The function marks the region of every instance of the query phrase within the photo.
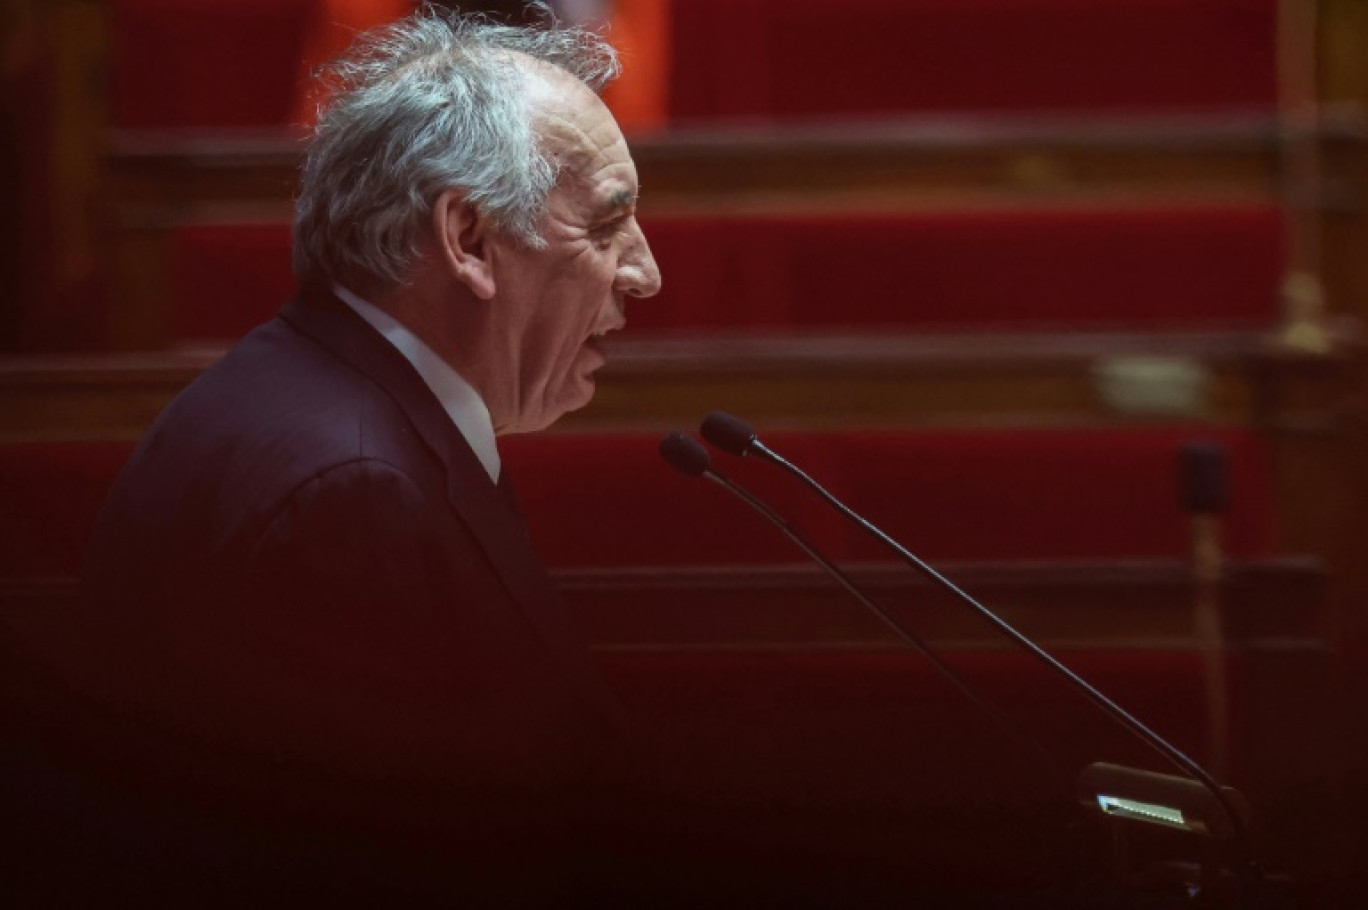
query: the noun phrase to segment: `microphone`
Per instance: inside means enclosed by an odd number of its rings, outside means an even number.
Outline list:
[[[922,656],[948,681],[991,720],[1003,733],[1028,745],[1041,757],[1056,785],[1067,795],[1067,788],[1057,762],[1038,740],[1009,723],[973,689],[971,685],[933,653],[923,641],[903,628],[856,586],[849,576],[827,558],[795,528],[767,504],[741,485],[714,468],[708,450],[686,432],[674,431],[662,438],[658,450],[665,461],[682,474],[692,477],[702,476],[722,487],[745,503],[781,531],[840,584],[843,589],[872,614],[904,644]]]
[[[715,411],[705,417],[699,430],[707,441],[719,449],[731,455],[740,456],[750,454],[752,446],[758,446],[757,451],[764,454],[769,452],[759,441],[757,433],[739,419],[725,412]]]
[[[712,471],[711,457],[707,450],[695,440],[683,432],[675,431],[662,438],[659,448],[662,458],[678,471],[687,476],[694,477],[712,474],[715,481],[722,478]]]
[[[703,421],[699,430],[706,440],[723,451],[738,456],[755,456],[775,464],[798,479],[849,520],[878,540],[900,559],[966,604],[985,620],[1067,682],[1116,722],[1204,786],[1211,794],[1229,819],[1234,840],[1243,861],[1250,855],[1245,823],[1224,790],[1204,768],[1173,745],[1146,726],[952,582],[839,500],[799,468],[765,445],[754,430],[738,418],[721,411],[713,411]]]

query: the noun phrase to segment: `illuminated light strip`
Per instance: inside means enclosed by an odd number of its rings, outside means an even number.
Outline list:
[[[1192,830],[1181,810],[1161,805],[1099,794],[1096,798],[1099,806],[1104,813],[1139,821],[1144,821],[1186,830]]]

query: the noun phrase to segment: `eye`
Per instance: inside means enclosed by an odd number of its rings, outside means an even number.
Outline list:
[[[590,234],[591,240],[597,248],[605,249],[611,246],[614,239],[623,226],[625,219],[614,219],[591,229]]]

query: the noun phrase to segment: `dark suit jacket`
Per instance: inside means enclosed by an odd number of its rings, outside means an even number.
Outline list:
[[[87,692],[106,709],[109,758],[177,800],[304,831],[421,832],[441,850],[519,866],[583,837],[575,811],[613,736],[607,696],[507,496],[494,484],[415,370],[371,327],[329,294],[312,294],[288,305],[276,319],[256,329],[180,395],[155,422],[117,482],[97,523],[82,583],[101,652],[82,669]]]

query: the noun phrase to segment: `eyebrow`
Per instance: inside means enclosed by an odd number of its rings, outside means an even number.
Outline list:
[[[598,207],[600,213],[605,214],[613,213],[621,210],[634,208],[639,198],[639,187],[636,191],[625,189],[614,190]]]

